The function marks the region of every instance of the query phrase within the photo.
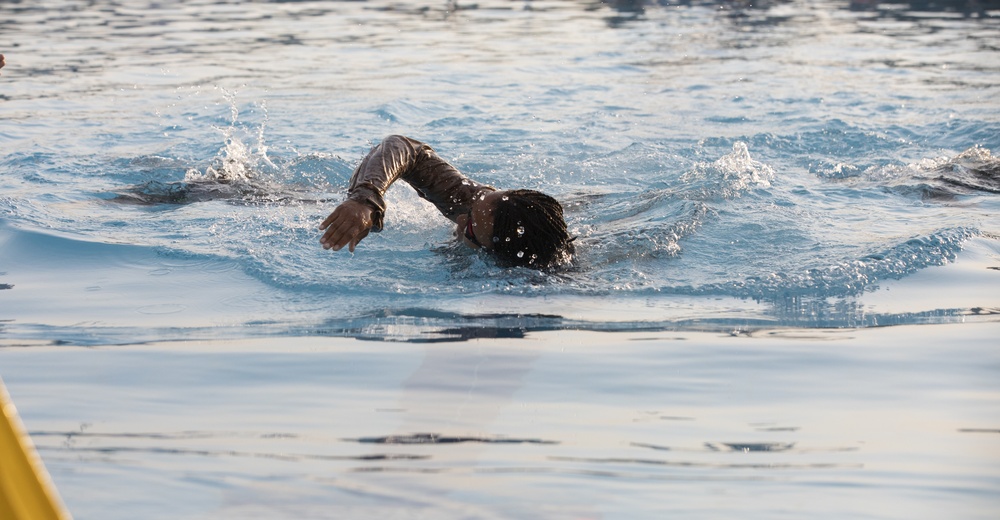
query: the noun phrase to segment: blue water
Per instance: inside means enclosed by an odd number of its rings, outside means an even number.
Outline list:
[[[993,1],[419,1],[74,1],[0,2],[0,211],[0,372],[55,482],[76,518],[595,518],[995,518],[1000,486],[1000,392],[996,343],[1000,297],[1000,3]],[[579,253],[571,267],[553,272],[505,268],[455,242],[451,224],[403,183],[389,190],[385,230],[364,240],[354,254],[322,250],[317,226],[342,199],[353,169],[376,142],[393,133],[420,138],[467,175],[500,188],[537,188],[561,199]]]
[[[7,4],[0,44],[9,64],[2,76],[2,193],[0,211],[5,236],[59,237],[52,250],[68,259],[98,243],[115,245],[99,253],[124,258],[153,253],[149,271],[176,260],[236,269],[264,286],[268,317],[244,320],[276,330],[351,331],[386,316],[479,326],[484,315],[546,314],[542,327],[625,328],[741,325],[849,326],[907,322],[997,305],[995,300],[892,317],[865,310],[858,298],[890,281],[955,261],[967,241],[981,239],[996,251],[1000,226],[1000,103],[997,10],[988,2],[977,12],[950,7],[850,9],[846,2],[767,2],[749,8],[718,2],[654,3],[516,2],[393,4],[381,2],[117,4]],[[579,253],[572,268],[555,273],[503,268],[454,244],[450,226],[404,184],[393,188],[385,232],[367,239],[354,255],[320,250],[316,225],[341,199],[353,168],[374,142],[394,132],[425,140],[467,175],[502,188],[527,187],[547,191],[563,201]],[[580,312],[580,308],[669,305],[674,297],[697,309],[681,318],[645,315],[629,320]],[[11,335],[41,324],[6,310]],[[8,300],[29,289],[7,265]],[[48,331],[70,342],[88,333],[77,329]],[[36,263],[5,246],[6,262]],[[143,333],[124,325],[105,342]],[[722,317],[710,305],[720,297],[733,302]],[[179,315],[172,334],[184,337],[189,325]]]

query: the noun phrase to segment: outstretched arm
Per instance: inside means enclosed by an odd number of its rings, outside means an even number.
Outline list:
[[[467,212],[474,197],[483,191],[493,191],[491,187],[479,184],[467,178],[424,143],[402,136],[394,135],[386,138],[371,150],[354,172],[348,192],[348,199],[334,210],[320,226],[325,232],[319,241],[327,249],[339,250],[345,245],[350,245],[350,252],[371,231],[381,231],[386,207],[384,199],[385,192],[397,180],[402,179],[412,186],[420,196],[430,201],[447,217],[453,220],[458,215]]]

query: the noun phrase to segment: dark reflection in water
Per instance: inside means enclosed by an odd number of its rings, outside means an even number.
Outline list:
[[[296,327],[283,333],[294,335],[308,334],[376,341],[399,341],[413,343],[436,343],[461,342],[484,338],[523,338],[532,333],[564,330],[600,332],[643,332],[698,331],[751,335],[755,332],[779,327],[832,328],[855,328],[918,324],[959,322],[974,316],[993,317],[1000,310],[987,308],[947,309],[909,313],[868,313],[860,302],[844,300],[832,303],[822,299],[790,297],[774,305],[773,318],[715,318],[622,322],[596,322],[576,320],[554,315],[465,315],[426,309],[403,309],[379,313],[379,317],[363,317],[345,320],[330,320],[317,326],[303,329]],[[271,325],[283,328],[279,323]]]
[[[368,437],[356,439],[347,439],[366,444],[447,444],[470,443],[497,444],[559,444],[559,442],[550,440],[500,437],[470,436],[456,436],[431,433],[418,433],[410,435],[393,435],[377,437]]]
[[[664,466],[671,467],[730,469],[762,469],[766,470],[781,469],[808,469],[862,467],[859,464],[809,463],[775,463],[771,462],[753,463],[713,463],[636,458],[595,458],[573,457],[551,457],[550,459],[556,461],[575,462],[597,464],[636,465]]]
[[[795,3],[794,0],[613,0],[609,1],[588,2],[588,9],[612,8],[616,13],[606,17],[607,25],[612,28],[620,28],[632,22],[644,19],[648,8],[664,8],[699,7],[712,9],[742,26],[764,26],[779,25],[789,21],[794,17],[788,16],[762,16],[758,13],[764,13],[778,6]],[[919,13],[921,18],[934,13],[945,15],[960,13],[968,17],[984,17],[991,16],[989,11],[1000,9],[1000,0],[891,0],[851,0],[849,1],[828,3],[829,7],[857,11],[868,11],[878,16],[902,20],[914,18],[915,13]]]
[[[726,450],[740,452],[779,452],[791,450],[795,445],[795,443],[720,443],[718,444],[706,443],[706,447],[713,451],[721,451]]]
[[[396,454],[381,454],[342,456],[338,455],[303,454],[296,454],[223,450],[205,450],[180,448],[111,446],[95,447],[74,446],[70,447],[43,446],[38,448],[44,451],[88,452],[104,455],[117,455],[133,453],[161,455],[215,457],[229,457],[270,459],[295,462],[312,460],[327,461],[374,461],[423,460],[431,457],[420,455]]]
[[[905,11],[932,12],[955,12],[970,15],[986,16],[988,10],[1000,8],[1000,2],[993,0],[920,0],[899,1],[871,0],[851,0],[848,7],[853,10],[872,10],[891,16],[905,16]],[[900,4],[906,7],[900,10]]]
[[[159,432],[104,432],[100,433],[83,431],[33,431],[28,433],[34,439],[53,438],[65,438],[61,446],[39,446],[44,451],[87,452],[108,455],[139,453],[162,455],[213,457],[238,457],[272,459],[288,461],[305,461],[309,460],[332,461],[375,461],[398,460],[426,460],[431,456],[399,453],[385,454],[335,455],[309,453],[281,453],[265,451],[245,451],[226,449],[203,449],[168,447],[161,445],[166,442],[187,442],[199,440],[225,440],[231,442],[237,439],[255,438],[268,440],[295,439],[300,435],[288,433],[268,433],[260,434],[241,432],[211,431]],[[89,442],[134,441],[146,441],[156,445],[136,446],[112,445],[98,446],[77,444],[79,439],[85,439]]]

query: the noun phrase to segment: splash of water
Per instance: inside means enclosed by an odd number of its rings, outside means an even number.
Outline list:
[[[266,101],[255,103],[263,115],[262,122],[255,128],[246,128],[240,122],[240,112],[236,97],[237,93],[219,87],[230,106],[230,123],[225,127],[213,127],[223,135],[224,144],[210,165],[203,172],[193,167],[185,173],[185,182],[252,183],[260,178],[260,174],[265,171],[273,171],[277,168],[268,155],[268,147],[265,140],[265,131],[268,121]],[[252,143],[246,145],[245,140]]]
[[[732,151],[711,163],[699,162],[681,177],[682,181],[695,187],[694,192],[700,194],[701,198],[718,198],[729,199],[738,197],[742,194],[754,188],[769,188],[775,175],[774,168],[752,158],[746,142],[735,142]]]

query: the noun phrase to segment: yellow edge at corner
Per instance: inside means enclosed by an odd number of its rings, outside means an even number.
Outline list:
[[[0,382],[0,519],[21,520],[68,520],[72,518],[63,505],[18,415],[15,407],[1,379]]]

